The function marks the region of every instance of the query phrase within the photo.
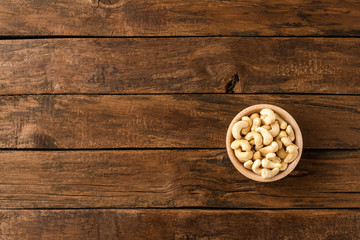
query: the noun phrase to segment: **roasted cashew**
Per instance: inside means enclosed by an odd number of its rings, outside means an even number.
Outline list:
[[[254,172],[259,175],[261,175],[261,167],[260,169],[261,164],[261,160],[259,159],[258,159],[253,163],[252,168],[253,172]]]
[[[286,152],[288,152],[288,154],[284,160],[285,163],[290,163],[295,160],[295,159],[298,155],[298,147],[295,145],[291,145],[286,148]]]
[[[282,144],[286,147],[291,146],[289,145],[293,144],[291,140],[287,137],[285,137],[281,138],[281,140]]]
[[[281,171],[287,170],[286,169],[288,165],[288,163],[282,162],[281,165],[282,166],[278,169]]]
[[[252,169],[253,161],[251,160],[249,160],[244,163],[244,167],[251,170]]]
[[[275,140],[278,144],[280,149],[281,147],[282,149],[282,145],[281,138],[286,137],[287,137],[287,133],[284,131],[280,131],[280,132],[275,138]]]
[[[248,123],[248,127],[246,127],[241,130],[241,134],[246,135],[250,130],[252,125],[252,121],[249,117],[245,116],[243,118],[242,116],[242,121],[244,121]]]
[[[253,119],[252,128],[251,126],[251,131],[255,131],[256,128],[261,126],[261,119],[258,117],[257,117]]]
[[[265,157],[267,159],[275,163],[281,163],[281,159],[275,155],[277,154],[275,153],[267,153]]]
[[[265,168],[269,168],[271,169],[276,168],[280,168],[281,166],[281,164],[279,163],[275,163],[265,158],[263,159],[262,160],[262,166]]]
[[[290,140],[293,141],[295,140],[295,134],[292,127],[290,126],[292,125],[288,125],[286,129],[286,133],[287,133]]]
[[[260,115],[257,113],[253,113],[250,115],[250,119],[253,120],[256,118],[260,118]]]
[[[275,115],[275,119],[279,122],[280,126],[281,129],[285,130],[288,124],[286,123],[284,119],[280,117],[276,112]]]
[[[248,127],[249,124],[245,121],[239,121],[235,123],[232,129],[232,134],[235,139],[241,139],[241,135],[240,133],[242,129]]]
[[[275,112],[274,114],[273,110],[269,109],[262,109],[260,112],[261,118],[260,116],[261,120],[265,123],[264,124],[268,125],[272,124],[275,120]]]
[[[256,146],[258,146],[262,145],[262,140],[263,140],[261,135],[259,133],[255,132],[249,132],[244,138],[249,141],[250,140],[254,139],[254,142]]]
[[[280,130],[279,124],[278,121],[276,121],[270,125],[271,129],[270,128],[269,133],[273,136],[271,137],[275,137],[279,134]]]
[[[262,125],[261,127],[267,130],[268,132],[271,128],[271,126],[270,125]]]
[[[263,139],[263,144],[265,145],[269,145],[273,140],[273,138],[271,134],[265,129],[261,127],[257,128],[256,127],[256,132],[258,132],[262,135]]]
[[[240,140],[236,140],[232,142],[230,147],[235,150],[236,149],[240,148],[244,151],[250,151],[251,147],[248,141],[242,139]]]
[[[274,141],[268,146],[260,149],[259,152],[260,152],[262,156],[266,156],[267,153],[273,153],[278,151],[278,144]]]
[[[253,154],[253,158],[251,159],[255,160],[263,158],[262,157],[260,152],[258,151],[257,151]]]
[[[239,149],[235,149],[234,151],[235,155],[238,159],[239,161],[243,163],[249,160],[253,157],[253,153],[252,151],[248,151],[242,152],[240,148]]]
[[[262,178],[267,179],[267,178],[271,178],[278,174],[279,172],[279,168],[275,168],[271,170],[264,168],[266,169],[262,169],[261,174]]]
[[[281,149],[278,149],[277,153],[276,151],[277,157],[278,155],[281,159],[285,159],[288,154],[284,148],[279,148]]]

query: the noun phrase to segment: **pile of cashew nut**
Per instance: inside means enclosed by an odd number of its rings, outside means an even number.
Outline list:
[[[231,147],[234,151],[235,155],[240,162],[243,163],[244,167],[259,175],[264,179],[271,178],[287,168],[288,164],[295,160],[298,155],[298,147],[293,142],[295,139],[295,134],[293,128],[283,119],[271,109],[263,109],[258,113],[254,113],[249,116],[245,116],[239,121],[235,123],[232,129],[232,134],[235,140],[231,143]]]

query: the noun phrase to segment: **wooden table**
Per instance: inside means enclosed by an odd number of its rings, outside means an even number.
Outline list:
[[[0,239],[343,239],[360,239],[360,38],[360,2],[354,0],[342,1],[326,0],[322,1],[176,0],[24,0],[3,0],[0,6]],[[305,150],[297,169],[283,180],[271,183],[258,183],[243,177],[231,164],[225,150],[225,134],[230,121],[242,108],[259,103],[275,104],[289,111],[299,123],[303,133]]]

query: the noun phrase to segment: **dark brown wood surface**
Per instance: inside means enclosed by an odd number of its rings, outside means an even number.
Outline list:
[[[1,194],[0,205],[1,209],[22,208],[161,208],[195,207],[228,208],[356,208],[360,205],[360,151],[324,150],[306,150],[297,168],[283,180],[271,183],[261,183],[250,180],[238,173],[229,160],[225,150],[150,150],[94,151],[0,151],[0,190]]]
[[[253,104],[266,103],[272,103],[284,108],[296,119],[303,133],[305,148],[328,149],[359,149],[360,133],[359,129],[360,115],[359,96],[284,95],[216,95],[207,94],[203,95],[102,95],[95,96],[83,95],[52,95],[8,96],[0,98],[0,148],[57,148],[61,149],[96,148],[225,148],[225,137],[228,126],[235,115],[242,109]]]
[[[332,36],[360,36],[360,2],[355,0],[339,1],[331,0],[319,1],[279,0],[267,2],[238,0],[234,1],[200,0],[164,0],[160,1],[152,0],[65,0],[59,1],[47,0],[35,1],[11,0],[13,1],[0,1],[0,35],[23,36],[33,35],[44,36],[54,35],[69,36],[211,36],[215,35],[248,36]]]
[[[178,240],[197,239],[257,239],[261,240],[286,239],[357,239],[360,225],[360,214],[358,210],[327,210],[305,211],[293,210],[271,211],[258,211],[232,210],[228,211],[198,210],[37,210],[11,211],[1,210],[0,215],[0,233],[4,239],[98,239],[127,239],[131,240],[138,239],[174,239]]]
[[[0,1],[0,239],[8,240],[31,239],[262,239],[358,239],[360,235],[360,39],[360,1],[311,1],[181,0],[57,0]],[[232,165],[225,150],[225,137],[228,126],[235,115],[245,107],[263,103],[275,104],[287,110],[298,122],[303,134],[305,150],[296,170],[282,180],[270,183],[254,182],[241,175]]]
[[[129,94],[150,93],[325,93],[360,94],[360,40],[356,38],[347,39],[341,38],[162,38],[100,39],[45,39],[0,41],[0,94],[81,93],[125,93]]]

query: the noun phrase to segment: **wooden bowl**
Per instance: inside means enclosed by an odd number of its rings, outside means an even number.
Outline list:
[[[231,161],[237,170],[245,176],[253,180],[261,182],[270,182],[279,180],[283,178],[293,171],[300,159],[302,154],[303,146],[303,140],[301,132],[299,127],[297,123],[293,117],[289,113],[283,109],[277,106],[268,104],[260,104],[258,105],[254,105],[246,108],[236,115],[230,124],[227,133],[226,140],[226,144],[227,152],[229,156]],[[250,116],[252,113],[257,112],[259,113],[264,108],[272,109],[276,113],[284,119],[287,123],[291,125],[294,131],[295,135],[295,143],[299,148],[299,153],[297,157],[294,161],[289,164],[285,171],[280,171],[277,175],[273,177],[268,179],[264,179],[260,176],[250,170],[245,168],[241,162],[235,157],[234,150],[230,146],[234,139],[232,135],[232,128],[234,124],[238,121],[240,121],[243,116]]]

